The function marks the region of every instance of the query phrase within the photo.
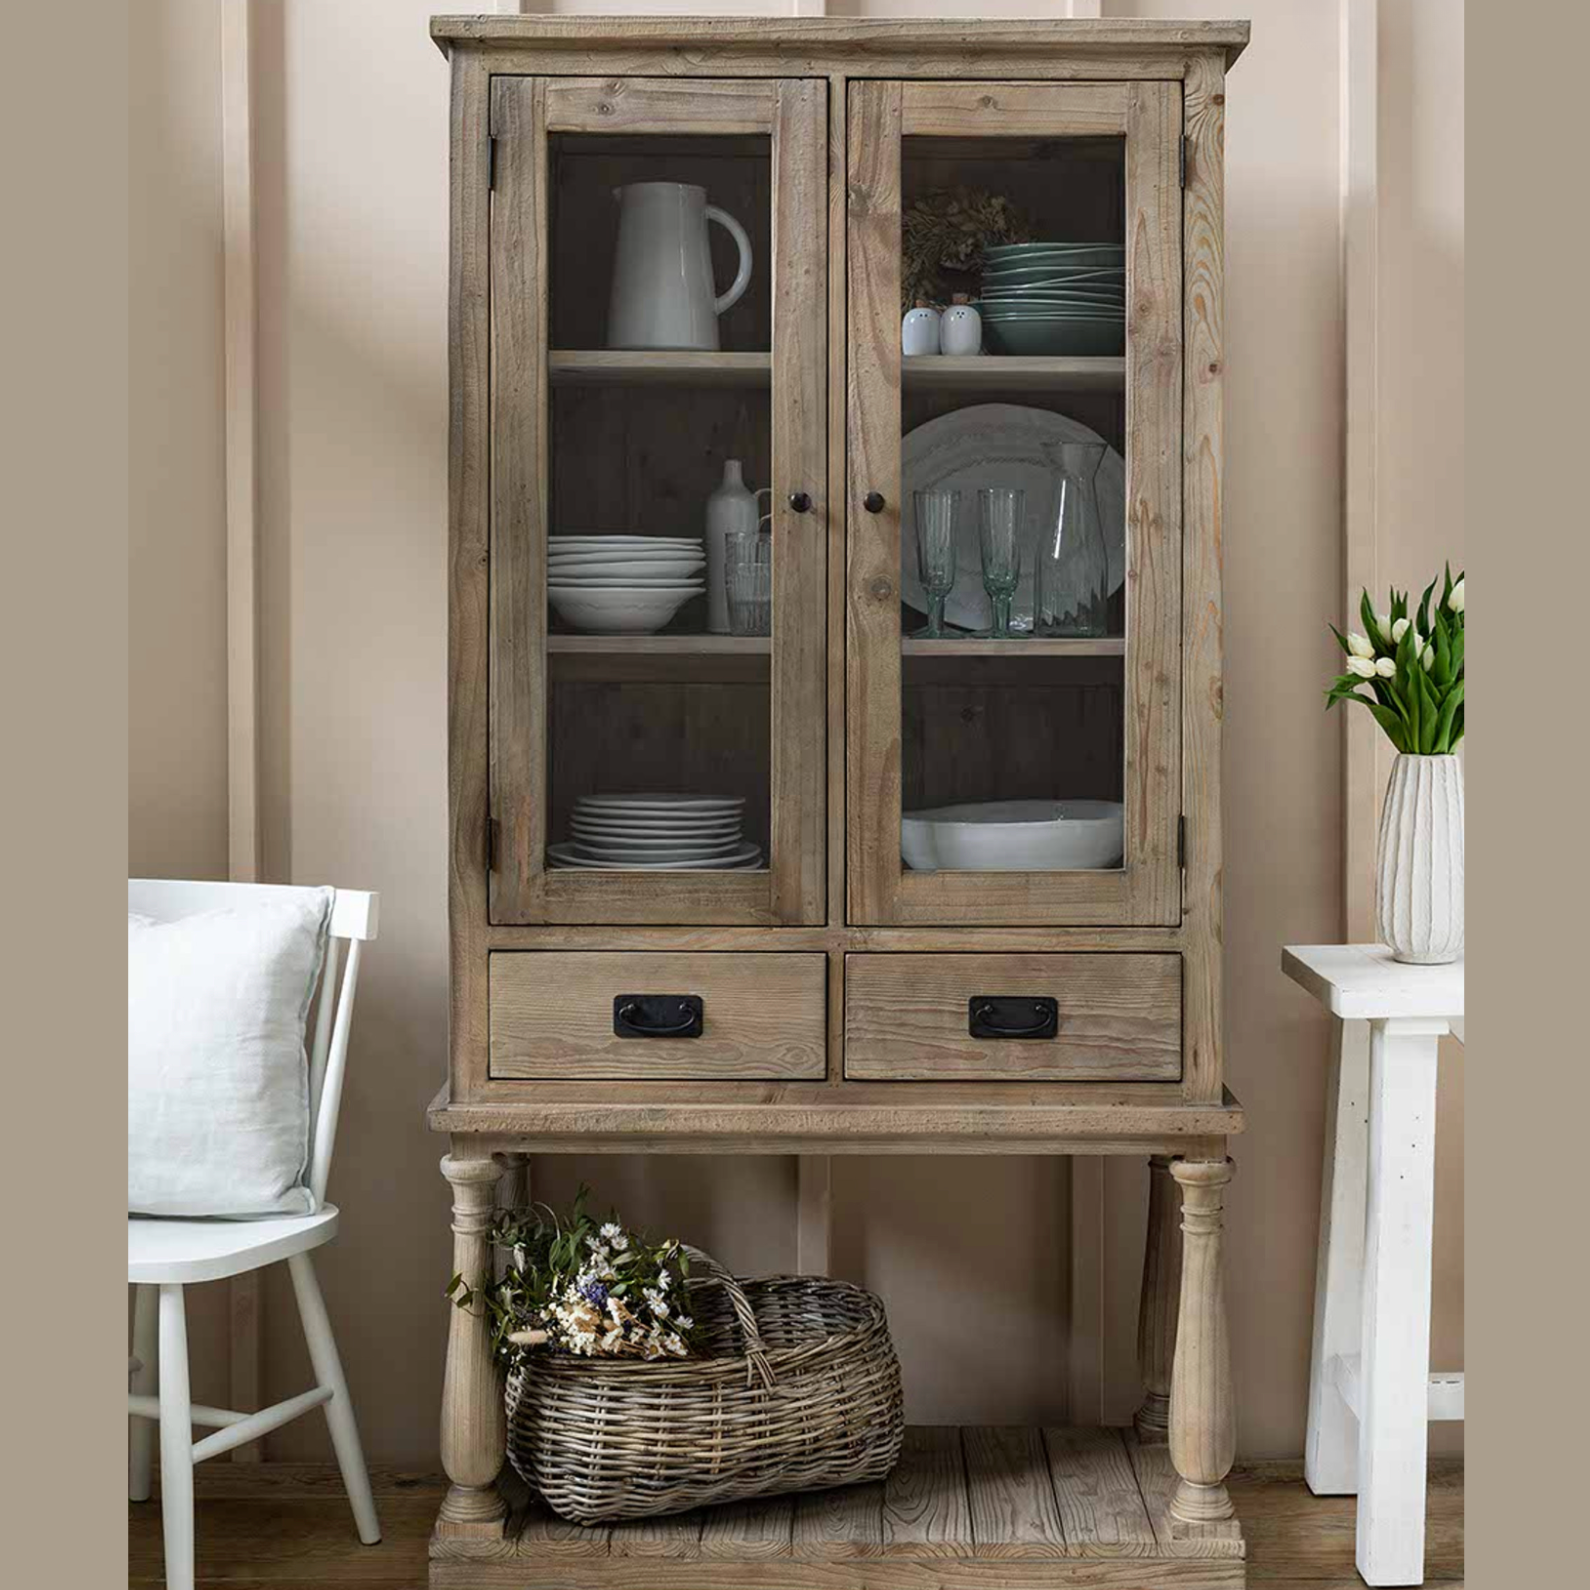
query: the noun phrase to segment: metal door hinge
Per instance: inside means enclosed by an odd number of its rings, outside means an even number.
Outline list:
[[[498,141],[497,137],[493,135],[488,138],[488,189],[494,191],[496,184]]]
[[[1177,848],[1178,868],[1185,870],[1186,866],[1186,819],[1184,814],[1178,816],[1177,833]]]
[[[494,818],[487,817],[485,828],[485,855],[487,872],[496,871],[500,844],[500,823]]]
[[[1181,188],[1185,190],[1187,179],[1187,139],[1183,134],[1179,141],[1179,183]]]

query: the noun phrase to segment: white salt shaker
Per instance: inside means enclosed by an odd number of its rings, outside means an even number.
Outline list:
[[[982,329],[980,313],[971,303],[967,294],[959,293],[954,295],[952,305],[943,315],[940,326],[940,350],[943,354],[960,356],[981,354],[982,348]]]
[[[902,323],[902,351],[905,356],[936,355],[940,352],[940,312],[923,299],[917,299],[914,307],[905,314]]]

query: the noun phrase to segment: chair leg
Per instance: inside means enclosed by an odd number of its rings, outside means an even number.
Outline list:
[[[166,1590],[194,1590],[193,1448],[184,1290],[181,1285],[161,1284],[158,1299],[158,1342],[162,1511]]]
[[[333,1395],[325,1407],[333,1445],[361,1541],[369,1546],[380,1542],[381,1533],[349,1393],[328,1317],[309,1254],[293,1254],[288,1264],[317,1385],[330,1387]]]
[[[158,1382],[158,1293],[156,1287],[145,1284],[134,1287],[133,1354],[141,1363],[132,1380],[131,1391],[141,1395],[154,1395]],[[129,1419],[129,1501],[148,1502],[152,1493],[152,1469],[156,1421],[132,1415]]]

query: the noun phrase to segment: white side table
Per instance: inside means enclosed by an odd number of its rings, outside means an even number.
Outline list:
[[[1438,1041],[1451,1031],[1462,1039],[1464,963],[1435,967],[1400,965],[1381,945],[1288,947],[1283,953],[1282,970],[1341,1018],[1341,1043],[1334,1060],[1328,1100],[1305,1473],[1314,1494],[1358,1494],[1356,1562],[1362,1578],[1372,1587],[1423,1583],[1428,1420],[1463,1418],[1463,1375],[1429,1373],[1434,1144]]]

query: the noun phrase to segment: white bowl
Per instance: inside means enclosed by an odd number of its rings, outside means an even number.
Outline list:
[[[555,534],[548,537],[549,550],[610,551],[631,555],[637,551],[658,550],[700,549],[704,543],[702,537],[672,537],[618,534]]]
[[[912,870],[1064,871],[1109,869],[1120,866],[1123,854],[1124,808],[1120,803],[1101,801],[1030,801],[971,803],[902,814],[901,852]]]
[[[700,577],[673,575],[654,577],[627,576],[618,578],[588,575],[570,575],[559,572],[550,574],[548,578],[549,588],[581,590],[689,590],[698,592],[705,590],[705,579]]]
[[[548,559],[548,575],[569,575],[618,579],[629,577],[652,579],[663,577],[686,577],[700,574],[707,564],[704,554],[679,554],[666,557],[650,557],[620,560],[603,557],[588,558],[569,555],[555,555]]]
[[[613,588],[605,589],[550,586],[548,596],[552,607],[565,621],[584,632],[596,634],[652,634],[665,626],[685,603],[698,594],[697,586],[672,587],[660,589]]]

